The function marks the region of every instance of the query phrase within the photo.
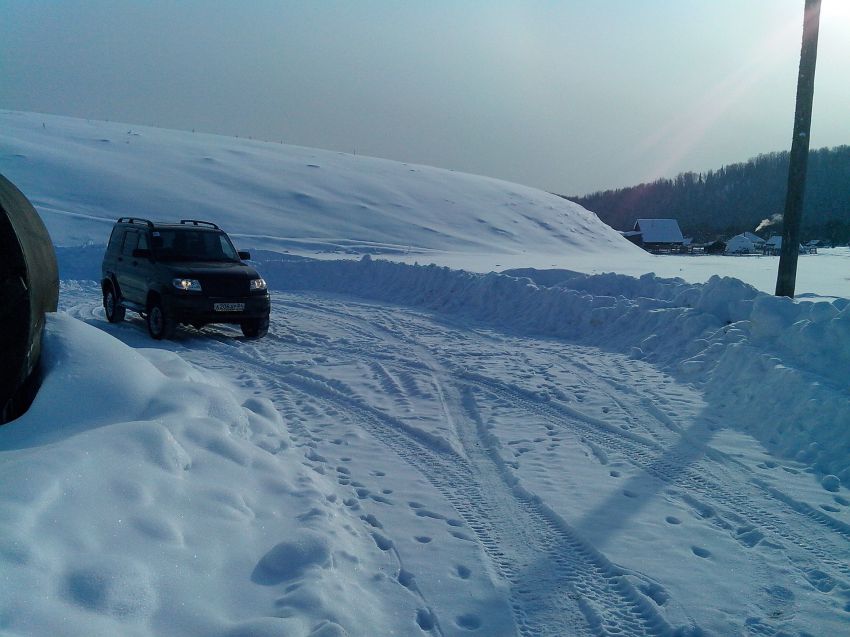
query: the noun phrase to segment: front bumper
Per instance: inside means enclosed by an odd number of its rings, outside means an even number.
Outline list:
[[[178,323],[240,323],[245,320],[268,318],[270,311],[270,296],[266,293],[240,297],[210,297],[192,294],[180,295],[169,295],[164,301],[165,309]],[[216,304],[244,304],[244,309],[240,311],[219,311],[215,309]]]

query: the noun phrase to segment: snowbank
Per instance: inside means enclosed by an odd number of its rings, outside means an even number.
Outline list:
[[[411,634],[416,610],[395,591],[401,588],[388,578],[376,579],[370,574],[386,569],[386,559],[369,536],[348,532],[353,513],[332,498],[330,479],[302,468],[299,452],[292,450],[286,425],[266,397],[239,398],[226,386],[218,385],[174,354],[159,350],[134,350],[95,328],[62,314],[49,316],[45,339],[44,384],[26,415],[2,428],[0,442],[0,569],[3,585],[0,631],[5,635],[179,635],[234,636],[288,635],[334,637],[352,634]]]

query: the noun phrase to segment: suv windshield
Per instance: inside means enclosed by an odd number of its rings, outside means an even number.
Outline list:
[[[234,247],[225,233],[207,230],[203,230],[175,228],[176,229],[156,229],[152,234],[154,252],[157,258],[165,260],[194,261],[239,261],[239,257]]]

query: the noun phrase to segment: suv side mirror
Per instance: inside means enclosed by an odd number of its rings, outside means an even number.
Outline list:
[[[250,260],[250,252],[246,251],[238,251],[238,255],[241,260]]]
[[[140,248],[135,248],[132,253],[133,258],[137,258],[150,259],[152,254],[150,249]]]

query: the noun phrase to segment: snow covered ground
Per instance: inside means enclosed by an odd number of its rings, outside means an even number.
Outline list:
[[[0,169],[34,201],[58,244],[62,271],[60,311],[47,322],[44,383],[29,413],[0,429],[0,633],[7,635],[187,635],[328,637],[386,635],[842,635],[850,630],[850,317],[846,249],[804,259],[830,272],[801,300],[777,299],[731,277],[710,278],[709,259],[668,258],[680,279],[639,276],[666,261],[635,250],[584,210],[544,193],[487,179],[307,149],[17,113],[0,114]],[[126,214],[211,218],[238,236],[274,289],[270,336],[252,342],[230,327],[181,328],[172,342],[151,342],[137,315],[116,326],[105,322],[95,277],[111,219]],[[227,181],[203,158],[230,159]],[[482,273],[497,263],[519,268],[508,275]],[[465,266],[465,270],[397,262],[406,260]],[[396,263],[359,254],[393,254]],[[735,265],[769,260],[726,259]]]

